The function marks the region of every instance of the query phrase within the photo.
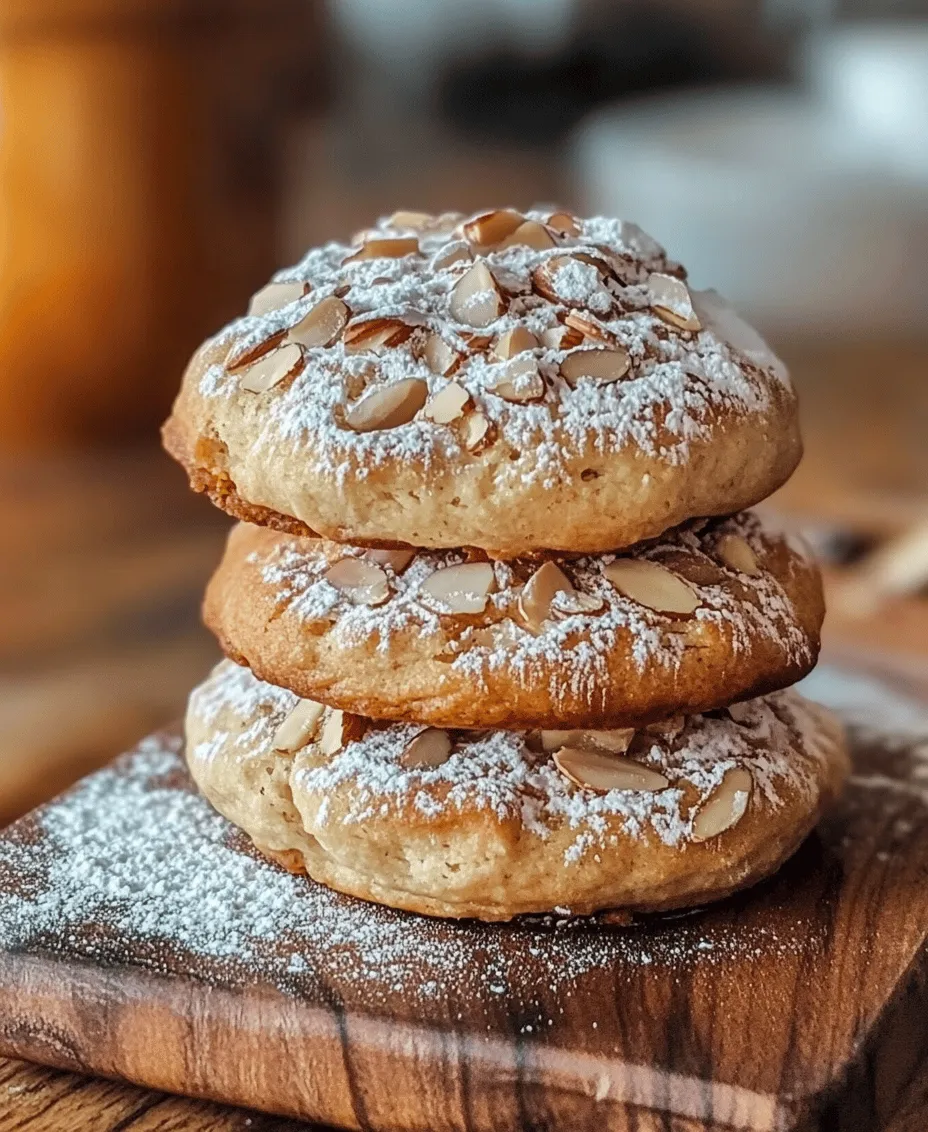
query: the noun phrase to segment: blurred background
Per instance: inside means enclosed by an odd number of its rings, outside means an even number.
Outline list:
[[[397,207],[442,211],[547,202],[636,219],[686,263],[697,286],[716,286],[757,323],[790,364],[802,396],[808,458],[771,507],[810,535],[829,565],[828,652],[886,666],[928,689],[928,227],[928,2],[758,0],[271,0],[5,0],[0,7],[0,825],[180,711],[187,692],[217,655],[197,620],[200,594],[227,527],[222,515],[187,491],[182,474],[157,449],[157,433],[189,355],[202,338],[238,312],[275,267],[296,260],[308,244],[349,233]]]

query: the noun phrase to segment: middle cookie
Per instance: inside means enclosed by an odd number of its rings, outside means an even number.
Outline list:
[[[455,728],[626,727],[680,713],[695,714],[791,685],[814,667],[824,606],[818,569],[788,537],[764,530],[754,513],[731,518],[689,524],[624,553],[545,563],[476,561],[463,552],[362,550],[242,524],[232,530],[225,555],[207,590],[203,616],[230,657],[248,665],[259,678],[357,715]]]

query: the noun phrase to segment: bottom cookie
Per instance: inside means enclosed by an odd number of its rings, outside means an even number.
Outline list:
[[[839,792],[848,771],[842,730],[831,714],[792,691],[778,692],[710,714],[675,718],[637,732],[578,732],[439,731],[418,725],[377,723],[319,706],[257,679],[249,670],[224,660],[191,696],[186,720],[188,765],[201,791],[219,812],[245,831],[260,850],[291,869],[351,895],[428,915],[503,920],[527,913],[587,914],[607,908],[654,911],[693,906],[721,898],[769,876],[795,850]]]

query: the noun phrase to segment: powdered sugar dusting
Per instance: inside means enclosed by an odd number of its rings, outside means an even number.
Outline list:
[[[485,622],[448,631],[440,608],[422,594],[422,584],[436,570],[465,560],[458,552],[419,552],[401,574],[386,566],[391,589],[390,600],[376,607],[356,605],[325,579],[330,561],[317,543],[293,539],[282,541],[267,557],[255,555],[264,583],[274,587],[281,611],[306,623],[323,623],[335,642],[348,647],[371,641],[387,653],[396,634],[451,637],[447,647],[451,669],[468,674],[480,687],[490,672],[511,672],[526,688],[546,686],[553,702],[578,698],[592,705],[603,705],[609,693],[608,658],[626,651],[640,672],[656,667],[672,675],[692,642],[684,624],[672,621],[621,595],[602,573],[615,556],[606,554],[562,564],[579,592],[602,600],[596,613],[571,612],[568,602],[559,602],[564,617],[546,621],[537,636],[524,627],[517,614],[518,595],[533,565],[497,562],[494,566],[498,590],[489,596]],[[810,662],[812,645],[784,588],[768,570],[748,578],[724,567],[713,552],[723,534],[740,534],[761,557],[771,538],[751,512],[725,520],[687,525],[631,552],[635,556],[661,562],[669,554],[685,554],[690,563],[710,572],[704,584],[691,583],[700,598],[695,621],[719,631],[734,656],[749,652],[758,640],[773,642],[789,664]],[[364,551],[345,548],[338,554],[361,555]]]
[[[567,351],[542,344],[532,350],[547,390],[539,403],[514,405],[491,392],[504,376],[505,363],[471,344],[474,330],[450,313],[451,293],[472,259],[436,267],[450,251],[461,248],[460,236],[446,226],[420,232],[392,230],[384,220],[369,236],[417,235],[421,254],[346,262],[353,248],[334,242],[309,252],[300,263],[276,275],[276,280],[309,283],[311,292],[277,311],[239,318],[207,345],[220,344],[239,356],[299,322],[318,301],[338,292],[356,320],[398,319],[416,329],[403,343],[375,351],[349,353],[342,342],[306,350],[304,371],[259,398],[239,391],[239,376],[214,363],[200,376],[199,394],[209,400],[233,399],[254,422],[254,452],[259,459],[297,448],[314,472],[342,480],[395,460],[414,460],[427,468],[470,459],[458,430],[418,419],[399,427],[358,434],[338,424],[346,399],[346,383],[369,388],[417,376],[436,393],[448,380],[431,372],[422,355],[427,331],[437,332],[465,359],[453,375],[514,448],[532,452],[532,461],[500,466],[502,480],[538,481],[549,487],[570,477],[569,456],[588,451],[607,453],[631,446],[670,463],[684,462],[690,441],[710,438],[719,413],[761,414],[770,406],[772,390],[783,386],[785,372],[776,359],[732,341],[719,320],[694,334],[668,327],[651,309],[647,280],[651,272],[680,271],[660,246],[631,224],[596,217],[582,222],[580,235],[557,237],[558,246],[540,251],[518,244],[481,255],[504,294],[503,313],[480,333],[492,338],[521,325],[540,338],[546,330],[558,329],[570,308],[589,312],[629,354],[632,369],[624,381],[604,386],[584,377],[572,388],[558,373]],[[559,297],[553,301],[533,289],[533,273],[549,259],[559,260],[552,276]],[[570,252],[596,259],[603,272]],[[527,218],[543,222],[546,214],[530,211]]]
[[[248,850],[244,840],[188,787],[176,739],[152,738],[137,753],[84,781],[75,791],[0,837],[0,948],[14,952],[61,954],[98,965],[121,964],[239,987],[263,982],[308,999],[329,1003],[332,987],[346,1004],[396,1019],[414,1006],[451,1022],[466,1010],[467,1025],[495,1026],[501,1000],[528,1025],[556,1032],[571,999],[584,998],[587,1016],[602,1004],[601,1024],[614,1016],[605,1003],[602,973],[608,972],[608,986],[644,987],[643,979],[676,977],[687,970],[720,970],[740,981],[759,970],[758,963],[831,964],[829,916],[818,917],[822,880],[815,868],[818,850],[787,868],[771,890],[743,898],[763,908],[756,917],[739,902],[734,916],[727,906],[621,928],[591,921],[523,921],[510,925],[447,924],[352,900],[285,873]],[[872,836],[885,836],[899,874],[911,857],[926,810],[912,811],[906,781],[885,765],[881,778],[897,787],[854,787],[824,853],[872,863]],[[849,687],[879,709],[879,726],[928,736],[928,712],[869,680],[847,685],[843,674],[828,669],[812,690],[840,701]],[[790,899],[812,871],[812,890],[794,906]],[[828,867],[824,875],[839,879],[842,869]]]
[[[406,746],[424,728],[415,724],[370,725],[364,736],[328,757],[312,742],[295,758],[291,781],[294,790],[324,802],[336,791],[343,797],[340,821],[365,824],[396,820],[411,808],[422,822],[444,819],[448,813],[484,812],[504,822],[517,818],[527,832],[544,839],[567,826],[575,834],[565,852],[565,864],[577,863],[591,850],[608,848],[624,838],[656,837],[666,845],[677,846],[691,839],[695,811],[716,789],[730,768],[748,767],[755,784],[755,804],[776,812],[785,786],[812,799],[816,790],[817,762],[827,756],[817,745],[820,726],[815,711],[793,692],[782,692],[741,705],[738,724],[726,716],[690,716],[682,733],[670,741],[639,733],[629,752],[635,760],[661,772],[671,783],[661,791],[612,790],[602,794],[574,789],[556,767],[550,755],[530,749],[524,733],[512,731],[457,732],[451,757],[439,767],[409,770],[401,763]],[[259,755],[272,754],[275,733],[297,698],[265,684],[226,660],[191,697],[187,732],[195,741],[193,760],[214,758],[215,744]],[[210,731],[220,714],[226,722],[219,739]]]

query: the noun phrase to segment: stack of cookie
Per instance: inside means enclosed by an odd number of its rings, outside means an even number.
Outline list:
[[[277,862],[349,894],[428,914],[503,919],[522,913],[668,909],[716,899],[769,874],[797,847],[839,789],[847,768],[840,730],[826,713],[787,689],[816,662],[823,608],[819,574],[801,547],[745,511],[785,481],[800,457],[796,400],[781,362],[716,293],[690,289],[683,269],[634,224],[507,208],[472,217],[399,212],[353,240],[316,249],[254,296],[248,313],[205,344],[192,361],[163,436],[195,487],[240,520],[206,595],[205,618],[229,657],[191,697],[186,726],[189,768],[207,799]]]

